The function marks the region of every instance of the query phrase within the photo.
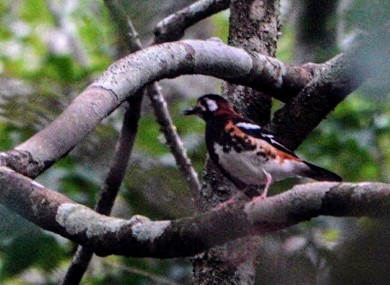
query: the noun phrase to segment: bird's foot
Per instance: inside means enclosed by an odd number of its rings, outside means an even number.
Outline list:
[[[251,201],[251,202],[255,202],[257,201],[266,199],[266,196],[267,198],[269,188],[272,183],[272,178],[271,174],[266,171],[263,168],[263,171],[266,177],[264,189],[261,195],[259,196],[254,197]]]
[[[217,205],[212,209],[215,210],[220,210],[225,208],[231,204],[233,204],[238,200],[241,195],[242,194],[238,193],[236,194],[229,199]]]
[[[267,194],[263,192],[261,195],[255,197],[250,201],[253,202],[257,202],[257,201],[266,199],[267,195]]]

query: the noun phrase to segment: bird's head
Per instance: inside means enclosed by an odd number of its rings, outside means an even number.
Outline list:
[[[197,104],[192,108],[188,109],[184,111],[184,115],[196,115],[198,116],[206,121],[211,119],[217,116],[226,115],[231,115],[236,113],[232,108],[226,99],[219,95],[213,94],[208,94],[201,97],[197,100]]]

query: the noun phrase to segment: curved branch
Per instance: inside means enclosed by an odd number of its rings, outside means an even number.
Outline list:
[[[318,74],[318,84],[314,82],[305,89],[318,87],[319,93],[302,91],[299,99],[295,99],[283,109],[276,114],[272,126],[283,142],[292,149],[308,130],[317,124],[318,120],[304,128],[300,123],[309,121],[302,116],[309,110],[317,112],[324,102],[329,102],[325,109],[325,114],[337,103],[361,83],[363,79],[372,76],[371,71],[364,73],[366,65],[372,66],[372,58],[369,52],[371,47],[379,54],[376,58],[386,57],[390,45],[376,45],[377,39],[366,35],[360,44],[347,52],[345,56],[339,56],[327,63],[317,66],[314,72],[303,72],[309,68],[314,68],[311,64],[298,67],[287,66],[277,59],[231,47],[213,40],[205,41],[188,40],[154,46],[130,55],[112,64],[104,74],[77,97],[63,113],[47,127],[11,151],[0,154],[0,165],[5,165],[30,177],[35,177],[62,157],[87,136],[98,124],[127,98],[132,96],[142,87],[157,80],[174,77],[185,74],[201,74],[213,76],[238,84],[252,87],[284,101],[291,100],[308,82],[314,74]],[[385,44],[389,41],[388,30],[381,29],[376,33]],[[384,60],[374,60],[376,69],[388,71],[388,66]],[[301,130],[302,136],[289,140],[291,130]],[[284,128],[289,127],[283,132],[279,132],[278,128]],[[296,76],[300,72],[306,76]],[[356,60],[355,54],[360,55]],[[317,94],[321,99],[316,100]],[[312,102],[314,107],[309,107]]]
[[[350,49],[343,54],[327,62],[327,66],[321,74],[317,76],[307,85],[301,90],[299,94],[295,97],[282,108],[275,113],[271,125],[271,129],[282,143],[291,149],[296,149],[312,130],[341,102],[352,92],[360,86],[363,82],[369,78],[373,78],[390,73],[389,64],[383,63],[390,53],[390,24],[381,27],[373,33],[362,36],[360,40]]]
[[[152,257],[167,258],[193,255],[215,246],[240,237],[278,230],[321,215],[346,216],[365,216],[386,218],[390,217],[390,185],[381,183],[331,183],[327,182],[313,183],[295,186],[293,190],[262,200],[256,199],[245,204],[206,213],[198,216],[170,221],[150,221],[147,217],[135,216],[128,220],[109,217],[101,215],[86,207],[76,203],[61,194],[45,188],[34,181],[5,167],[0,167],[0,202],[42,228],[61,235],[85,246],[89,246],[99,255],[106,255],[113,254],[140,257]]]
[[[11,151],[0,154],[0,164],[8,166],[19,172],[31,177],[35,177],[69,152],[76,145],[86,137],[98,124],[127,98],[133,96],[142,87],[159,79],[175,77],[184,74],[203,74],[213,76],[243,85],[251,86],[256,89],[272,89],[278,92],[283,89],[289,87],[283,84],[285,77],[295,73],[277,59],[258,54],[251,55],[244,50],[228,46],[215,40],[205,41],[189,40],[150,47],[121,59],[110,66],[106,72],[75,99],[61,115],[47,127]],[[304,86],[301,81],[300,85]]]
[[[169,16],[163,20],[158,23],[156,27],[154,32],[155,36],[154,40],[152,44],[158,44],[166,42],[174,41],[178,40],[182,38],[186,29],[191,26],[204,19],[223,10],[228,9],[230,4],[230,0],[200,0],[189,6]]]
[[[99,192],[99,197],[95,206],[95,211],[100,214],[106,215],[110,215],[113,206],[123,180],[132,151],[138,129],[138,124],[141,114],[141,107],[143,95],[139,93],[132,101],[130,105],[125,112],[121,131],[114,153],[112,163],[105,179],[103,186]],[[94,252],[89,247],[80,247],[79,245],[73,257],[72,262],[67,271],[61,285],[72,284],[79,284],[82,277],[86,270]]]
[[[95,205],[95,209],[97,213],[109,216],[112,210],[126,171],[128,162],[131,155],[136,136],[138,129],[138,125],[141,115],[141,111],[144,89],[140,89],[135,97],[131,97],[127,100],[128,104],[124,116],[121,132],[117,142],[112,163],[105,179],[103,187],[99,190],[99,197]],[[71,263],[60,285],[75,284],[79,284],[88,267],[93,255],[93,251],[87,247],[78,246]],[[119,10],[112,1],[106,0],[105,3],[112,17],[117,25],[120,32],[125,18],[121,16]],[[133,44],[138,39],[133,34],[126,43],[131,51]]]

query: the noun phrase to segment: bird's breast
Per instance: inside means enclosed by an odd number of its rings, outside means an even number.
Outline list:
[[[230,146],[218,144],[216,143],[214,146],[214,151],[218,161],[219,165],[227,172],[232,176],[239,180],[245,184],[250,185],[257,185],[264,184],[265,176],[262,167],[266,164],[268,159],[266,155],[263,151],[254,149],[250,150],[246,150],[240,145]]]
[[[296,176],[297,171],[300,167],[301,162],[297,160],[286,159],[279,156],[276,150],[269,146],[267,142],[261,141],[251,145],[239,144],[230,145],[215,143],[214,146],[214,152],[220,166],[233,177],[248,185],[263,185],[266,181],[265,171],[271,174],[273,181],[278,181],[292,176]]]

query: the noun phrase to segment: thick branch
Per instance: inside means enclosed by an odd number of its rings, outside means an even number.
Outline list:
[[[328,62],[323,73],[314,79],[294,98],[283,107],[275,113],[271,126],[272,131],[277,135],[278,139],[291,149],[295,149],[320,122],[342,101],[363,82],[368,78],[390,73],[389,65],[380,63],[390,54],[390,26],[387,25],[380,28],[374,33],[367,35],[361,39],[357,45],[343,54]]]
[[[47,127],[22,144],[17,146],[15,150],[4,153],[0,156],[1,164],[9,166],[19,172],[31,177],[35,177],[62,157],[81,141],[108,115],[126,99],[132,96],[142,87],[150,83],[163,78],[169,78],[184,74],[205,74],[263,89],[267,85],[277,91],[283,84],[283,75],[288,75],[285,65],[276,59],[260,55],[252,56],[241,49],[230,47],[220,42],[212,41],[182,41],[154,46],[130,55],[112,64],[106,72],[75,99],[61,115]]]
[[[142,98],[142,94],[141,94],[133,100],[125,112],[121,133],[118,139],[113,158],[112,164],[102,187],[99,193],[99,197],[95,209],[97,213],[105,215],[110,215],[113,206],[126,172],[128,161],[131,155],[137,132],[141,109]],[[92,257],[93,253],[92,249],[79,246],[72,260],[72,262],[61,284],[63,285],[70,284],[79,284],[82,277],[85,272]]]
[[[0,164],[9,166],[19,172],[31,177],[35,177],[63,156],[88,135],[98,124],[127,98],[132,96],[143,86],[160,79],[174,77],[184,74],[202,74],[214,76],[235,83],[248,86],[285,101],[294,97],[297,91],[302,89],[311,78],[308,72],[301,71],[308,67],[313,68],[313,65],[305,65],[300,68],[287,66],[277,59],[258,54],[250,54],[241,49],[230,47],[220,42],[212,41],[194,41],[190,40],[154,46],[128,56],[116,62],[97,80],[81,93],[59,117],[47,127],[19,146],[15,150],[0,154]],[[332,103],[358,86],[363,78],[367,78],[370,74],[365,73],[361,76],[351,76],[354,72],[369,63],[366,58],[354,59],[353,54],[358,53],[367,42],[373,47],[377,43],[367,36],[367,40],[330,64],[321,65],[324,76],[319,77],[319,86],[326,84],[327,88],[318,89],[324,91],[318,95]],[[287,126],[296,131],[299,122],[307,112],[297,112],[294,108],[285,107],[286,112],[293,112],[292,116],[275,116],[273,127],[279,134],[278,128]],[[292,148],[296,143],[297,139],[289,143],[287,138],[281,137],[283,141]],[[376,61],[376,68],[387,66],[384,61]],[[384,56],[388,50],[376,48],[380,55]],[[303,98],[299,98],[290,103],[298,106]],[[294,124],[289,120],[295,116],[299,116]],[[309,92],[311,100],[315,100],[316,95]],[[301,106],[310,106],[306,100]],[[291,131],[285,130],[286,137]],[[294,78],[299,78],[298,82],[294,82]],[[283,93],[290,96],[278,96]],[[334,79],[336,84],[330,84]],[[304,73],[303,77],[296,76]],[[301,128],[306,132],[308,128]],[[382,37],[385,42],[387,37]]]
[[[170,221],[150,221],[147,217],[135,216],[129,220],[124,220],[101,215],[86,207],[76,203],[61,194],[45,188],[34,181],[2,166],[0,172],[0,202],[42,228],[59,234],[76,242],[90,247],[99,255],[115,254],[129,256],[149,256],[163,258],[190,256],[215,246],[240,237],[282,229],[320,215],[347,216],[364,216],[390,218],[390,185],[381,183],[314,183],[297,186],[292,190],[279,195],[262,200],[255,200],[244,205],[210,212],[194,217]]]
[[[155,36],[153,44],[158,44],[166,42],[175,41],[181,39],[184,35],[185,30],[189,27],[206,18],[221,11],[229,8],[230,0],[200,0],[168,17],[158,23],[155,29]]]
[[[294,7],[295,21],[295,36],[294,57],[294,61],[298,63],[310,61],[319,62],[332,56],[337,51],[336,26],[339,0],[318,1],[304,0],[299,0],[297,1],[293,1],[292,6]]]

